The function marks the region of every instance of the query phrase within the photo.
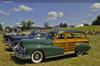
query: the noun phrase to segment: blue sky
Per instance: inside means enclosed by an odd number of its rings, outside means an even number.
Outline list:
[[[16,23],[20,23],[23,20],[27,20],[31,19],[35,24],[39,26],[43,26],[44,23],[47,22],[51,25],[55,25],[60,23],[63,22],[64,22],[70,25],[74,25],[82,23],[86,23],[91,24],[91,21],[98,15],[100,15],[100,3],[97,4],[93,3],[82,3],[80,2],[76,3],[72,2],[74,3],[0,3],[0,22],[5,24],[2,25],[16,25]],[[47,19],[51,16],[49,15],[54,16],[50,18],[57,18],[55,19]],[[61,14],[61,15],[59,18],[58,15],[60,12]],[[95,6],[99,5],[99,7],[97,7]],[[94,8],[95,10],[92,9]]]

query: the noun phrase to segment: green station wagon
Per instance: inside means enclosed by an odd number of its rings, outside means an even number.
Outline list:
[[[89,41],[86,35],[83,31],[75,30],[63,30],[65,31],[60,31],[56,33],[56,35],[52,38],[54,39],[50,39],[46,37],[47,35],[43,37],[44,36],[40,37],[39,36],[33,39],[25,39],[20,42],[22,43],[20,43],[16,46],[15,53],[16,57],[22,59],[30,59],[33,61],[31,62],[37,63],[41,62],[43,59],[48,58],[56,57],[65,55],[69,54],[74,53],[78,56],[81,56],[82,54],[87,52],[87,50],[88,52],[90,48]]]

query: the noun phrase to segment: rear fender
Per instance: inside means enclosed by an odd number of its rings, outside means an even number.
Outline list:
[[[76,45],[75,52],[80,51],[85,51],[83,52],[88,51],[90,50],[90,48],[89,44],[81,43],[77,44]]]

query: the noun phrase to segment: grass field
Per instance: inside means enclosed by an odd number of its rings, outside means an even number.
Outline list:
[[[64,28],[67,29],[72,29],[79,30],[88,31],[91,30],[89,31],[95,30],[96,31],[100,31],[100,26],[84,26],[82,27],[70,28]]]
[[[80,57],[77,57],[73,55],[69,55],[61,57],[55,58],[47,59],[40,63],[36,64],[33,63],[29,60],[24,60],[24,61],[19,59],[14,56],[14,52],[10,51],[5,44],[2,40],[3,40],[2,35],[0,35],[0,66],[100,66],[100,35],[88,35],[88,37],[90,41],[91,49],[88,53],[89,54],[86,54]],[[82,27],[81,29],[83,29]],[[98,31],[98,28],[97,29]]]

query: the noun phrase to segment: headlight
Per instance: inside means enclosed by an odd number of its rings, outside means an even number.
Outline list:
[[[14,49],[12,50],[17,51],[18,49],[19,44],[18,44],[12,48]]]

